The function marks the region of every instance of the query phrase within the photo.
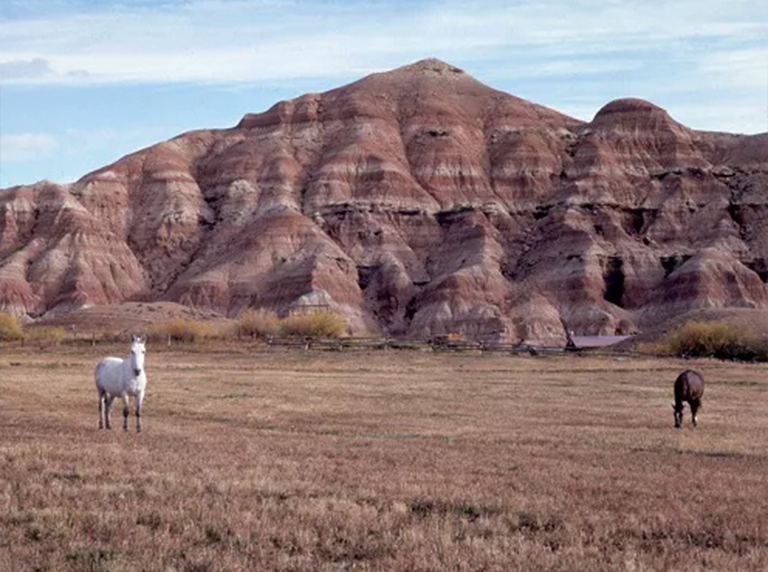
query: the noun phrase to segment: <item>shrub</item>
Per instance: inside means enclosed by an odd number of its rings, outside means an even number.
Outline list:
[[[148,339],[155,342],[160,341],[193,342],[192,343],[201,341],[211,335],[211,328],[207,323],[179,318],[174,320],[154,325],[149,328],[147,332]]]
[[[115,343],[120,343],[125,342],[126,338],[126,334],[124,332],[120,332],[102,329],[97,331],[92,334],[91,339],[95,339],[102,342]]]
[[[347,330],[347,325],[345,319],[338,314],[327,311],[321,311],[307,314],[299,314],[288,316],[280,322],[280,332],[285,335],[298,335],[319,338],[336,338],[344,336]]]
[[[672,353],[679,356],[698,357],[711,357],[727,360],[754,361],[768,361],[768,342],[758,337],[748,328],[720,323],[689,322],[672,334],[669,341],[669,348]]]
[[[58,345],[67,339],[70,334],[64,327],[35,327],[27,330],[24,335],[25,340],[33,342]]]
[[[255,310],[249,309],[239,315],[235,327],[235,332],[238,337],[245,337],[258,338],[276,334],[280,331],[280,321],[274,313],[263,310]]]
[[[22,329],[18,321],[14,316],[0,312],[0,341],[9,341],[22,339],[24,334]]]

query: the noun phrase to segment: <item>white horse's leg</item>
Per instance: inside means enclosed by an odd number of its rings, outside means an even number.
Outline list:
[[[143,392],[139,392],[135,397],[135,404],[136,410],[135,408],[136,420],[136,428],[137,432],[141,432],[141,425],[140,421],[141,417],[141,408],[143,400]]]
[[[105,393],[104,398],[104,411],[105,425],[106,429],[111,429],[110,419],[109,414],[110,416],[110,411],[114,397],[109,395]]]
[[[103,398],[104,398],[103,394],[100,390],[99,393],[98,397],[99,403],[98,402],[99,419],[99,429],[103,429]]]
[[[121,398],[123,405],[124,431],[128,431],[128,426],[129,404],[129,399],[127,394],[122,394]]]

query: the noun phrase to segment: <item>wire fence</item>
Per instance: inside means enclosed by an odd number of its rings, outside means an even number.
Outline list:
[[[342,351],[346,352],[411,350],[411,351],[492,353],[527,356],[542,356],[564,354],[580,354],[616,356],[621,355],[669,355],[639,350],[629,344],[617,344],[630,336],[608,336],[574,337],[568,345],[553,346],[524,343],[517,344],[459,339],[452,336],[437,336],[430,338],[404,338],[388,336],[325,338],[297,335],[267,335],[259,336],[239,335],[223,337],[180,338],[170,334],[149,334],[149,343],[157,349],[223,348],[228,345],[247,346],[253,350]],[[56,336],[43,336],[23,338],[12,343],[31,348],[48,348],[59,345],[86,346],[97,346],[125,343],[129,336],[123,333],[88,332],[69,329],[63,336],[60,328]]]
[[[527,344],[511,344],[435,338],[425,339],[408,339],[389,337],[359,337],[332,339],[322,339],[287,337],[268,337],[263,340],[265,347],[277,347],[324,351],[407,350],[441,352],[461,352],[498,353],[533,356],[590,352],[590,354],[625,355],[634,351],[613,345],[553,346]]]
[[[222,338],[210,337],[198,339],[180,339],[172,335],[150,336],[149,343],[157,348],[162,347],[179,349],[197,347],[222,346],[227,344],[246,345],[264,350],[276,349],[310,351],[396,351],[401,350],[443,352],[501,353],[515,355],[543,356],[559,354],[580,353],[615,355],[624,355],[638,352],[625,346],[616,346],[608,343],[616,340],[600,341],[600,337],[592,338],[589,344],[553,346],[524,343],[518,344],[466,340],[439,336],[431,338],[401,338],[388,336],[370,337],[319,338],[310,336],[290,335],[238,336]],[[65,338],[19,340],[21,346],[42,347],[63,344],[67,345],[92,346],[122,343],[128,338],[124,335],[71,331]],[[626,336],[617,341],[623,341]]]

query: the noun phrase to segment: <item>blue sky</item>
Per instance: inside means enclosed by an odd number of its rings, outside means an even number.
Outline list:
[[[374,72],[383,71],[429,57],[444,59],[488,85],[588,121],[603,104],[620,97],[643,97],[666,109],[674,119],[692,128],[743,133],[768,132],[768,3],[764,0],[684,0],[672,1],[576,0],[413,0],[154,0],[2,0],[0,7],[0,188],[46,179],[66,183],[138,149],[193,129],[231,127],[246,113],[263,111],[279,100],[334,88]]]

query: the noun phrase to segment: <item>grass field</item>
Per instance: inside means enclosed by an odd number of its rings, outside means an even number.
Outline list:
[[[735,571],[768,570],[768,377],[765,365],[663,359],[562,356],[538,357],[398,351],[358,352],[271,351],[233,347],[147,348],[148,389],[141,433],[100,430],[92,371],[101,355],[127,353],[127,347],[62,347],[44,350],[0,345],[0,570],[174,571],[305,570]],[[671,387],[676,374],[688,366],[702,371],[708,383],[698,429],[692,431],[687,410],[684,430],[673,430]]]

